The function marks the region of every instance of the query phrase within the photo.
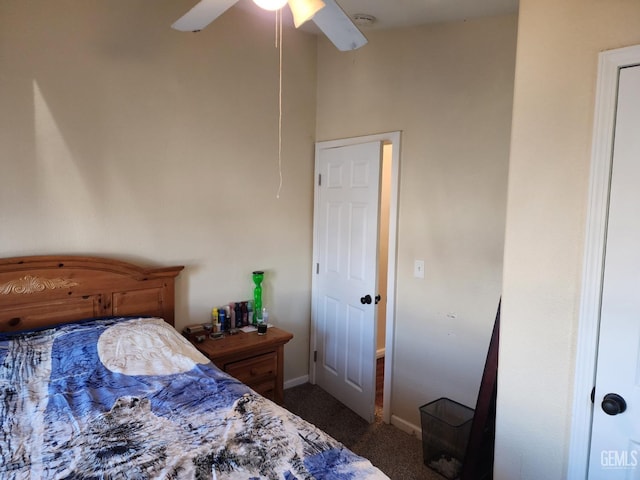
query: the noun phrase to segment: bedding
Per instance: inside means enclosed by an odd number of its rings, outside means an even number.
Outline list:
[[[0,478],[5,479],[156,479],[382,479],[388,478],[367,460],[358,456],[317,428],[254,392],[213,365],[169,325],[159,318],[106,318],[67,324],[42,330],[0,334]]]

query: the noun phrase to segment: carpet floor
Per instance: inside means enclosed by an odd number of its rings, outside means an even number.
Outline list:
[[[382,422],[380,408],[376,408],[376,419],[371,425],[319,387],[308,383],[285,390],[284,395],[284,405],[288,410],[320,428],[357,454],[367,458],[392,480],[445,480],[445,478],[424,465],[422,454],[422,442],[414,436],[410,435],[394,426]]]

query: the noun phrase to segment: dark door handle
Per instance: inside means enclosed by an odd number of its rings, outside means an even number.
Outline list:
[[[609,415],[616,415],[624,412],[627,406],[624,398],[617,394],[613,393],[610,393],[605,395],[601,404],[603,411]]]
[[[381,298],[380,294],[379,294],[375,296],[375,304],[378,304],[381,299]]]
[[[372,299],[370,295],[368,294],[363,297],[362,296],[360,300],[362,304],[370,304],[372,303]]]

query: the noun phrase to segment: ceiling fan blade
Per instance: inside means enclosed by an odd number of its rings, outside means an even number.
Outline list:
[[[295,28],[299,27],[304,23],[309,20],[321,9],[325,7],[325,3],[321,0],[288,0],[288,3],[293,16]]]
[[[193,7],[193,8],[171,25],[172,28],[182,31],[198,31],[204,28],[223,13],[236,3],[239,0],[202,0]]]
[[[326,6],[318,11],[312,19],[315,24],[319,27],[328,38],[339,50],[344,51],[354,50],[363,46],[368,42],[366,38],[354,24],[348,16],[334,0],[323,0]]]

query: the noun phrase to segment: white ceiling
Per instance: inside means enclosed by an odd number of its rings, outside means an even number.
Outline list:
[[[518,7],[518,0],[336,0],[348,15],[363,13],[372,15],[378,19],[373,26],[362,28],[375,28],[380,29],[406,26],[455,21],[460,21],[468,19],[516,12]]]
[[[377,20],[373,25],[358,27],[366,34],[367,29],[382,29],[425,24],[457,21],[488,16],[515,13],[518,8],[518,0],[336,0],[346,13],[351,16],[355,14],[368,14],[374,16]],[[241,0],[238,5],[244,9],[256,11],[260,9],[250,0]],[[284,8],[285,17],[290,18],[289,8]],[[302,27],[306,30],[315,31],[307,26],[313,22],[309,22]]]

